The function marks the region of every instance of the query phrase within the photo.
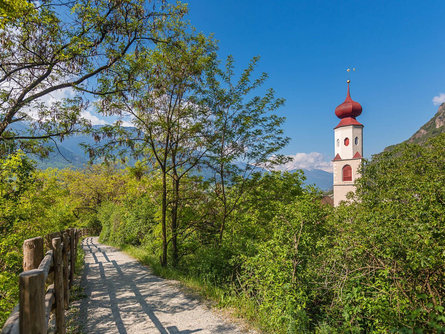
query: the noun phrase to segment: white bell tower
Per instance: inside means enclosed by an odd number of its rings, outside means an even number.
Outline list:
[[[359,171],[362,162],[363,152],[363,125],[355,119],[363,112],[361,105],[351,99],[349,85],[351,80],[347,80],[348,85],[347,96],[344,102],[335,109],[335,115],[341,119],[339,124],[334,128],[335,148],[335,157],[333,161],[333,170],[334,174],[333,179],[334,206],[338,206],[341,201],[345,201],[347,193],[355,191],[354,181],[360,176]]]

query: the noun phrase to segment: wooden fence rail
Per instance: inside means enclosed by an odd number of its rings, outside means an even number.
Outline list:
[[[78,242],[81,237],[88,234],[88,229],[68,229],[64,231],[50,234],[44,237],[38,237],[25,240],[23,246],[23,271],[19,276],[19,304],[13,311],[5,323],[0,334],[47,334],[48,324],[51,312],[55,309],[55,319],[56,333],[65,334],[66,330],[64,312],[69,306],[69,290],[73,283],[77,253]],[[43,254],[45,245],[48,250],[45,255]]]

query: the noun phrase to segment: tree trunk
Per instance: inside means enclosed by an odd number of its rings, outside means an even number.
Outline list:
[[[163,267],[167,266],[167,236],[166,223],[167,201],[167,185],[166,174],[163,170],[162,181],[162,219],[161,217],[162,225],[162,249],[161,264]]]
[[[226,218],[225,207],[224,208],[224,212],[220,228],[219,237],[219,241],[218,246],[220,246],[222,244],[223,234],[225,227]]]
[[[174,196],[172,205],[171,218],[172,241],[172,246],[173,250],[172,255],[172,263],[174,267],[176,267],[178,260],[178,256],[177,233],[177,219],[178,213],[179,191],[179,180],[176,171],[174,171],[174,174],[172,179],[173,181],[173,192]]]
[[[227,199],[225,189],[225,178],[224,173],[225,171],[224,164],[221,163],[220,168],[221,187],[222,195],[223,213],[222,220],[220,228],[219,239],[218,246],[221,246],[223,238],[223,234],[224,232],[227,215]]]

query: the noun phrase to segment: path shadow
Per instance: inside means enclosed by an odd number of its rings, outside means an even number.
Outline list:
[[[175,326],[169,326],[171,327],[167,327],[168,333],[171,334],[189,334],[201,331],[202,329],[191,330],[187,330],[179,331],[177,327]]]
[[[88,324],[88,333],[107,333],[107,329],[102,326],[113,322],[119,334],[127,334],[123,319],[123,314],[131,314],[142,321],[147,321],[145,317],[139,317],[128,309],[128,305],[132,305],[136,301],[158,331],[162,334],[186,334],[200,332],[201,328],[181,331],[175,326],[165,327],[154,312],[159,311],[172,314],[186,310],[193,310],[198,305],[197,301],[186,300],[182,303],[177,303],[172,307],[168,302],[179,295],[171,291],[166,283],[164,290],[162,285],[165,281],[158,277],[151,275],[148,269],[135,262],[127,262],[119,265],[115,260],[111,260],[108,253],[117,252],[112,247],[95,245],[92,238],[85,238],[83,246],[85,252],[91,256],[95,263],[85,263],[82,281],[87,297],[81,303],[81,317],[85,323],[92,309],[91,298],[94,288],[94,296],[98,298],[106,296],[108,300],[99,306],[101,309],[105,308],[111,310],[100,316],[95,314]],[[131,292],[133,296],[120,296],[116,291]],[[120,310],[119,305],[127,305],[124,311]],[[138,286],[144,286],[144,296]],[[153,304],[146,301],[151,299],[155,299]],[[152,285],[157,283],[156,290]],[[103,259],[98,257],[98,254],[102,255]]]

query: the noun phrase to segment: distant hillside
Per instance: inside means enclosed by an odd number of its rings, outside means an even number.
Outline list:
[[[65,138],[62,142],[57,142],[57,146],[51,142],[47,145],[53,148],[53,152],[50,153],[48,158],[43,159],[36,157],[32,158],[37,161],[37,167],[41,169],[52,168],[80,168],[87,164],[89,159],[80,145],[81,143],[92,144],[94,143],[92,137],[84,135],[74,135]]]
[[[439,108],[436,114],[426,123],[413,135],[409,139],[403,142],[422,144],[430,138],[435,136],[441,133],[445,132],[445,102]],[[392,145],[384,149],[389,151],[398,145]]]
[[[307,185],[314,185],[324,191],[328,191],[332,189],[333,187],[333,174],[319,169],[311,169],[313,170],[302,169],[306,178],[306,179],[304,183]]]
[[[37,157],[33,157],[37,162],[37,167],[41,169],[52,168],[81,168],[88,163],[88,157],[84,152],[79,143],[93,144],[93,140],[91,137],[83,135],[74,135],[64,139],[64,141],[58,143],[58,151],[54,144],[52,146],[54,150],[47,159],[41,159]],[[316,169],[311,170],[303,169],[306,179],[304,183],[307,185],[314,185],[324,191],[332,190],[332,181],[333,177],[331,173],[322,170]],[[198,173],[206,178],[210,177],[211,172],[204,168]],[[290,171],[291,173],[297,171],[295,169]]]

